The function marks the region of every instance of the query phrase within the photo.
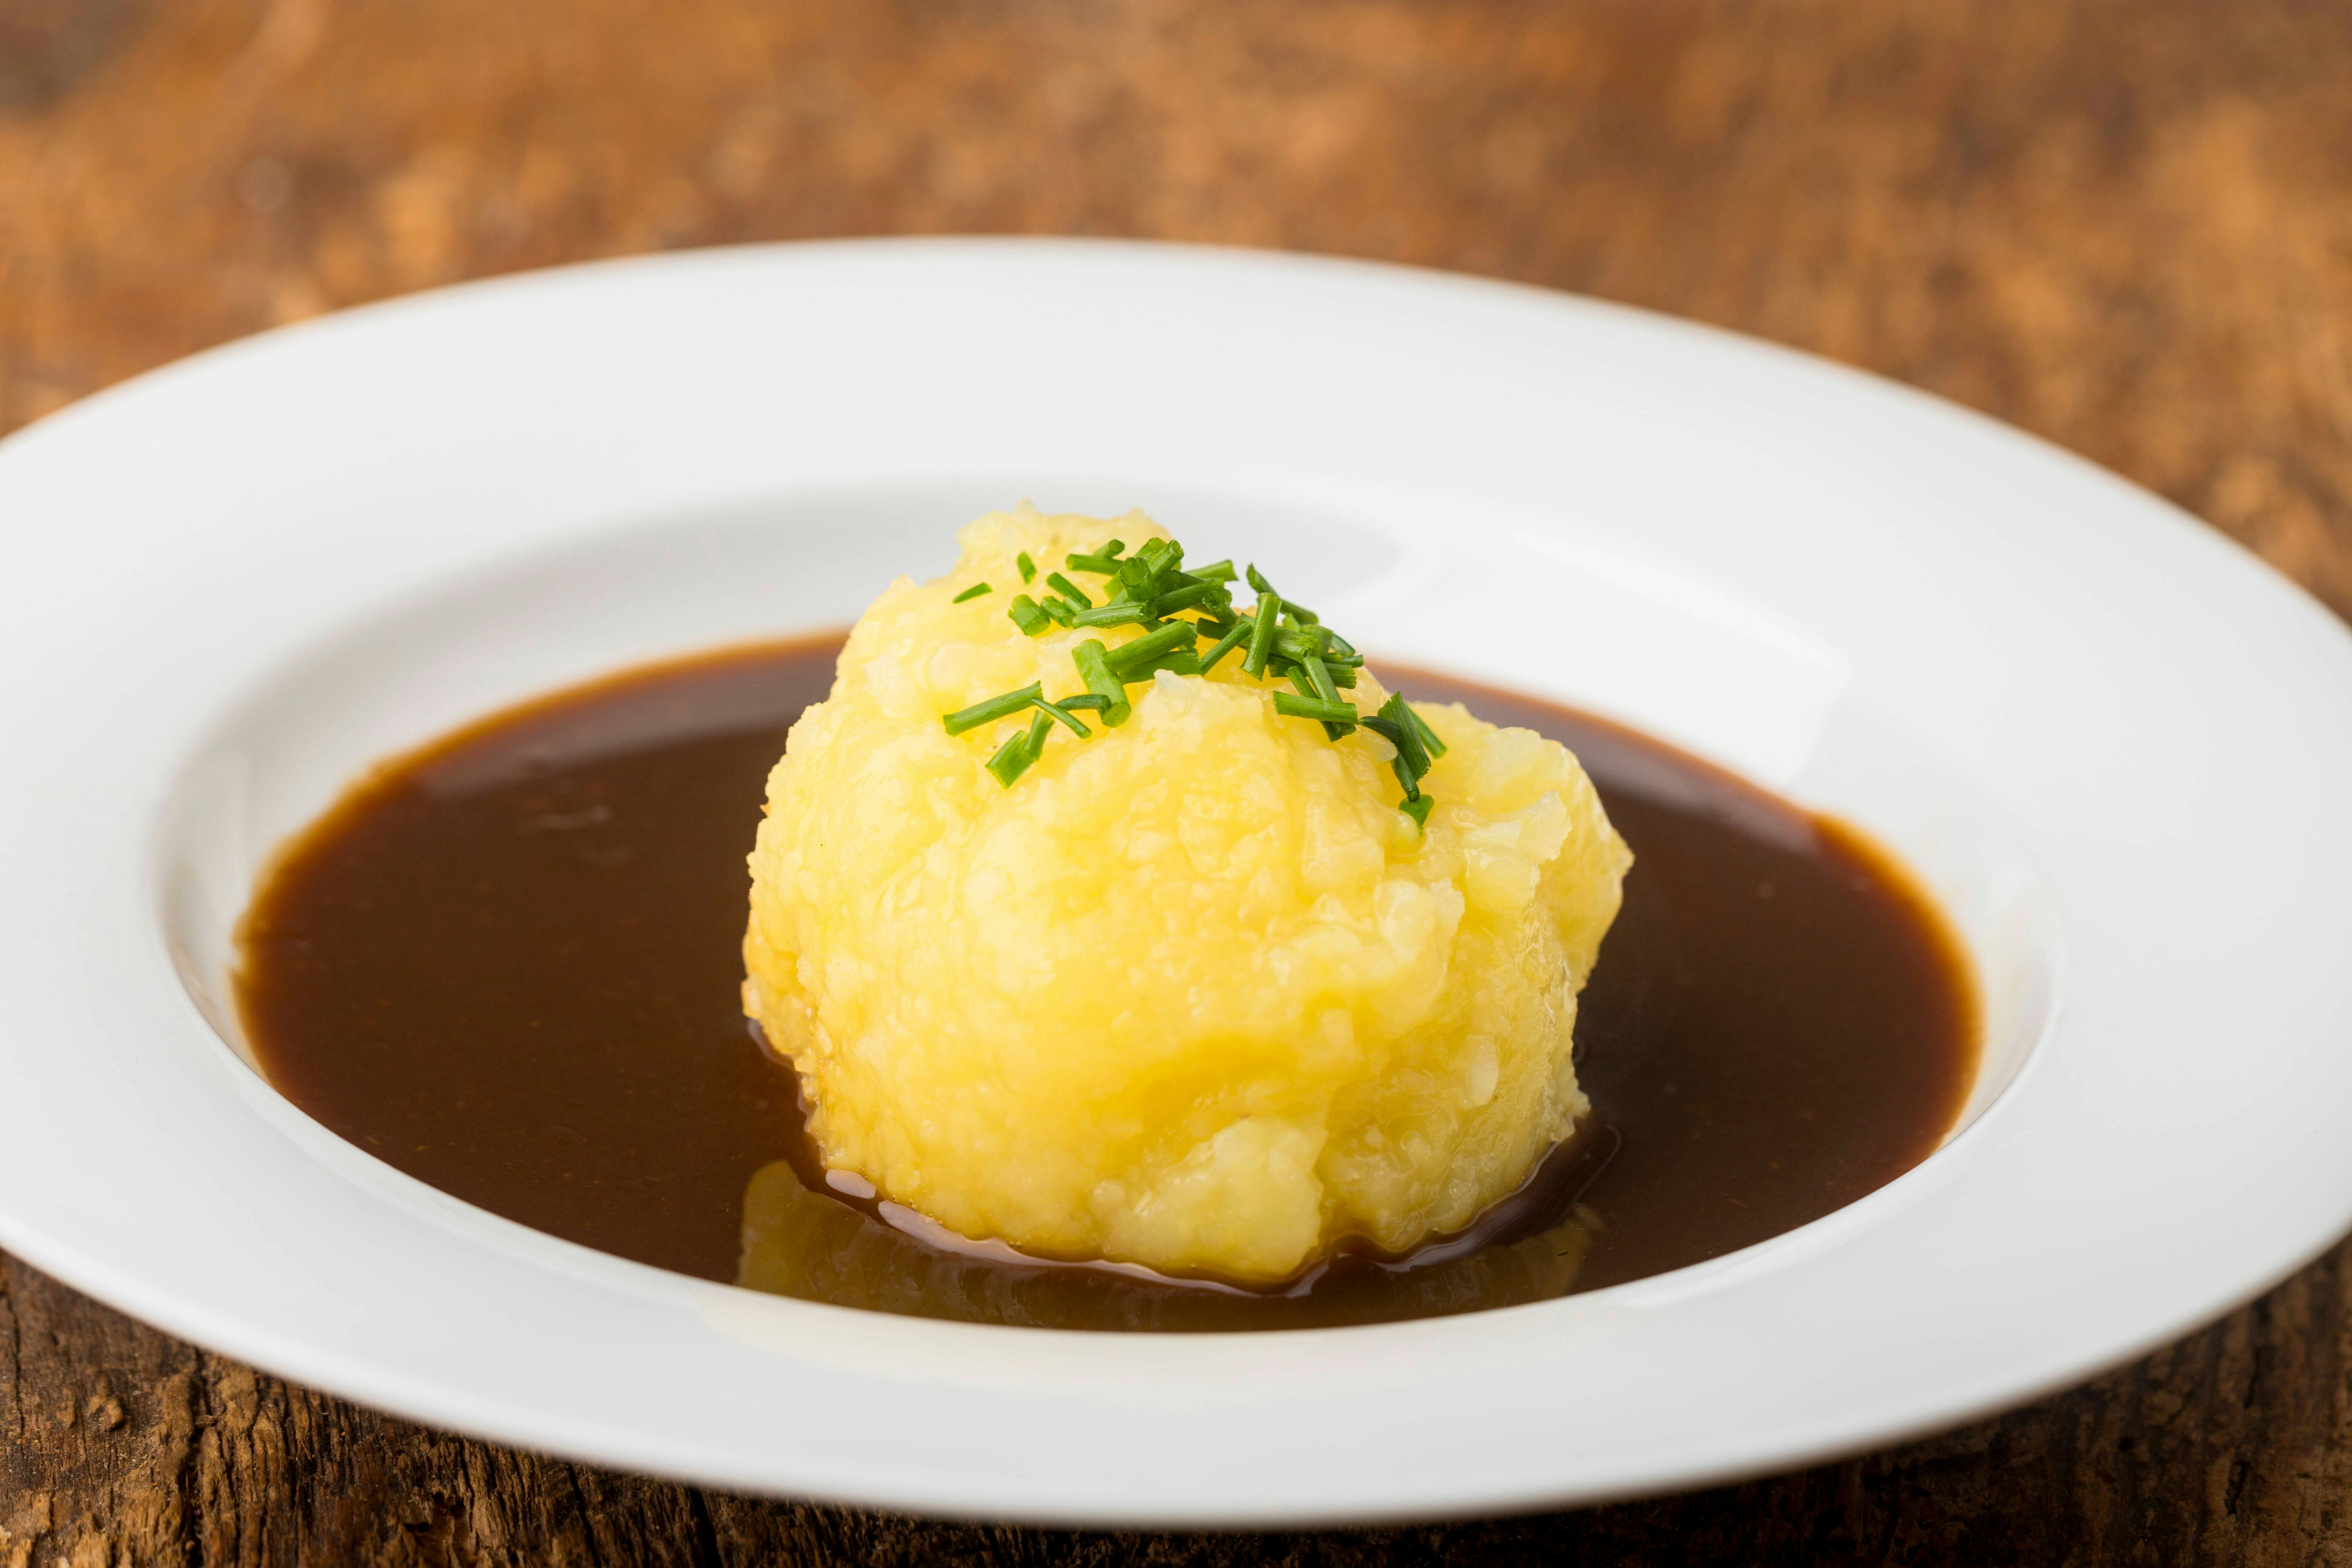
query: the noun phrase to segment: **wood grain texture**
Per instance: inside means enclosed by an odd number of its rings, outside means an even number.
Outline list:
[[[2273,0],[1919,0],[1918,4],[1314,0],[1285,6],[1187,0],[858,0],[783,5],[689,0],[0,0],[0,429],[154,364],[268,325],[437,282],[590,257],[746,239],[932,231],[1070,232],[1271,245],[1446,266],[1587,291],[1755,332],[1902,378],[2043,434],[2172,497],[2352,613],[2352,9]],[[1083,1535],[915,1521],[700,1492],[426,1432],[271,1379],[148,1331],[12,1261],[0,1262],[0,1568],[54,1563],[2352,1563],[2352,1254],[2340,1247],[2252,1306],[2141,1363],[2027,1409],[1909,1447],[1739,1487],[1552,1518],[1263,1538]]]

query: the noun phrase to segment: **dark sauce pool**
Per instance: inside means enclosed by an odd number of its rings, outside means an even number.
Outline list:
[[[436,1187],[540,1230],[667,1269],[844,1305],[961,1320],[1093,1329],[1270,1329],[1397,1320],[1512,1305],[1630,1280],[1723,1255],[1822,1216],[1883,1185],[1932,1152],[1964,1104],[1977,1061],[1977,1017],[1968,967],[1940,919],[1896,867],[1859,836],[1633,731],[1552,705],[1412,670],[1392,673],[1416,700],[1462,700],[1489,721],[1534,728],[1576,751],[1637,858],[1577,1023],[1579,1074],[1596,1111],[1521,1189],[1467,1231],[1399,1259],[1349,1252],[1279,1295],[932,1246],[908,1234],[882,1205],[826,1188],[802,1122],[795,1077],[754,1043],[738,1005],[749,850],[771,768],[798,712],[828,691],[838,638],[748,648],[629,673],[501,714],[376,773],[289,847],[247,917],[240,1005],[263,1071],[294,1103],[344,1138]]]

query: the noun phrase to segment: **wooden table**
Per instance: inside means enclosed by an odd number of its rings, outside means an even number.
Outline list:
[[[0,0],[0,429],[204,345],[337,307],[470,276],[649,248],[827,235],[977,230],[1150,236],[1339,252],[1496,274],[1639,303],[1757,333],[1896,376],[2041,433],[2168,495],[2258,551],[2341,612],[2352,609],[2352,9],[2273,0],[1941,0],[1916,5],[1355,0]],[[1551,1518],[1286,1537],[1123,1537],[936,1524],[709,1493],[462,1440],[374,1415],[176,1342],[0,1258],[0,1564],[207,1562],[1264,1562],[2352,1563],[2352,1253],[2341,1247],[2251,1307],[2143,1363],[2022,1411],[1904,1448],[1749,1485]]]

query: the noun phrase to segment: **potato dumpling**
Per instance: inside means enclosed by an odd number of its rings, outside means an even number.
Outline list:
[[[1577,998],[1616,910],[1630,856],[1573,755],[1529,731],[1490,726],[1457,705],[1417,710],[1447,747],[1421,784],[1435,803],[1423,829],[1403,812],[1390,743],[1364,728],[1332,741],[1318,722],[1276,714],[1274,692],[1230,657],[1206,676],[1160,672],[1128,689],[1132,716],[1084,740],[1061,730],[1010,788],[985,763],[1027,714],[950,736],[942,715],[1036,680],[1051,700],[1084,690],[1073,650],[1090,637],[1115,648],[1143,635],[1135,626],[1025,636],[1007,616],[1025,552],[1042,574],[1118,535],[1132,549],[1165,533],[1139,513],[1110,522],[1024,509],[968,525],[955,570],[928,584],[899,579],[865,614],[847,640],[829,699],[805,710],[773,773],[753,856],[745,1007],[802,1074],[822,1159],[955,1231],[1050,1256],[1103,1258],[1257,1282],[1290,1278],[1349,1236],[1395,1253],[1460,1226],[1517,1186],[1585,1108],[1570,1059]],[[1387,696],[1367,671],[1347,697],[1369,715]]]

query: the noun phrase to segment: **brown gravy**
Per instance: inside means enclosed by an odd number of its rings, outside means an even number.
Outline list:
[[[795,1079],[751,1039],[737,1002],[749,849],[769,771],[801,709],[828,690],[838,638],[746,648],[625,674],[498,715],[377,772],[287,849],[247,915],[239,992],[247,1029],[270,1082],[339,1135],[436,1187],[540,1230],[665,1268],[845,1305],[963,1320],[1097,1329],[1267,1329],[1394,1320],[1506,1306],[1637,1279],[1728,1253],[1829,1214],[1899,1175],[1933,1151],[1965,1101],[1976,1062],[1976,1007],[1967,965],[1938,916],[1895,866],[1857,835],[1633,731],[1557,706],[1412,670],[1396,680],[1418,700],[1463,700],[1487,720],[1537,729],[1576,751],[1638,859],[1578,1020],[1579,1069],[1596,1112],[1521,1190],[1467,1232],[1399,1260],[1349,1253],[1279,1295],[939,1249],[892,1227],[879,1205],[826,1190],[802,1125]]]

